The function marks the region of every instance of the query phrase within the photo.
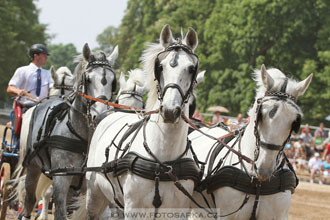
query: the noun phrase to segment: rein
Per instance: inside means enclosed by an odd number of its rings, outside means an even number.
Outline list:
[[[215,140],[223,145],[230,151],[247,162],[251,164],[254,164],[254,161],[246,156],[241,154],[241,153],[237,151],[225,143],[221,140],[227,137],[235,135],[237,131],[233,132],[231,132],[218,138],[217,138],[205,133],[198,128],[192,123],[190,119],[188,119],[183,113],[182,116],[183,120],[187,123],[194,129],[204,135],[214,140]]]
[[[149,115],[154,114],[159,112],[159,109],[154,110],[147,112],[146,113],[144,109],[135,108],[124,105],[119,104],[108,101],[101,99],[92,97],[77,91],[75,91],[76,94],[80,96],[93,101],[102,103],[106,105],[111,106],[115,108],[122,109],[131,110],[133,111],[142,113],[144,115]]]

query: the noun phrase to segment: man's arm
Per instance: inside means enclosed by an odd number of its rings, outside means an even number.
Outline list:
[[[7,93],[11,95],[24,96],[30,94],[25,90],[24,89],[22,90],[17,88],[17,87],[13,85],[9,85],[7,88]]]

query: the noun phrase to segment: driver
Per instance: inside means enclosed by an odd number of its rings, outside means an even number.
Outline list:
[[[12,95],[16,95],[20,97],[36,97],[38,101],[48,97],[49,88],[53,86],[53,81],[51,77],[50,71],[40,68],[46,64],[49,55],[48,50],[43,44],[34,44],[29,50],[29,56],[31,60],[30,64],[26,66],[20,67],[16,70],[8,85],[7,92]],[[25,110],[37,104],[37,103],[25,98],[21,98],[20,103],[25,109]]]
[[[40,67],[45,65],[47,61],[49,55],[48,50],[44,45],[40,44],[34,44],[29,50],[29,55],[31,62],[29,65],[20,67],[17,69],[8,84],[7,93],[18,96],[18,99],[14,99],[14,109],[16,122],[14,122],[15,132],[14,130],[16,136],[19,137],[22,120],[22,114],[29,108],[37,104],[41,100],[48,97],[49,89],[54,84],[49,70],[46,70]],[[10,122],[7,126],[12,126]]]

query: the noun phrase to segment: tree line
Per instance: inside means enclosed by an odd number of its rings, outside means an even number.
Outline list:
[[[304,121],[315,125],[324,120],[330,113],[330,36],[330,18],[328,14],[330,7],[327,0],[218,0],[129,0],[125,14],[119,27],[110,26],[97,36],[97,40],[102,50],[110,51],[115,45],[119,45],[119,59],[116,67],[121,71],[126,71],[140,66],[139,58],[147,42],[154,42],[159,39],[159,34],[164,24],[170,24],[174,35],[179,37],[182,27],[185,33],[188,27],[192,27],[197,31],[199,39],[199,45],[196,52],[200,59],[200,70],[206,70],[206,75],[204,81],[197,89],[197,107],[203,111],[212,105],[222,105],[229,109],[231,116],[240,113],[247,116],[246,112],[250,108],[254,98],[255,84],[250,74],[264,64],[268,67],[278,68],[290,77],[301,80],[307,77],[309,73],[314,73],[312,83],[304,96],[299,99],[299,103],[304,113]],[[45,26],[37,22],[38,12],[33,5],[33,1],[17,0],[13,1],[0,0],[10,6],[25,11],[29,11],[27,19],[31,20],[32,27],[39,30],[38,38],[34,38],[24,34],[24,25],[20,25],[23,35],[15,34],[15,37],[9,38],[11,31],[16,30],[15,26],[20,20],[8,20],[6,28],[9,32],[1,30],[0,39],[0,58],[1,72],[1,94],[5,89],[9,79],[18,66],[26,64],[28,56],[24,57],[26,48],[38,39],[42,43],[50,39],[45,32]],[[78,53],[72,44],[70,45],[53,45],[49,59],[55,65],[75,65],[68,62],[67,56]],[[9,12],[0,8],[0,23],[11,17]],[[29,7],[23,7],[26,3]]]

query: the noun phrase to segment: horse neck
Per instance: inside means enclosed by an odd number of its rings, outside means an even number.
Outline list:
[[[176,159],[185,151],[187,143],[188,127],[187,123],[180,117],[178,122],[174,124],[170,123],[164,123],[162,116],[158,114],[153,114],[150,118],[146,128],[146,136],[147,142],[152,152],[162,161],[167,161]],[[185,105],[183,110],[186,116],[188,113],[188,105]]]
[[[254,160],[254,154],[256,147],[256,139],[254,133],[254,127],[255,123],[254,121],[250,121],[250,122],[247,126],[241,140],[241,153],[251,159]],[[251,171],[252,167],[252,165],[248,163],[243,161],[244,164],[248,171]],[[241,165],[240,167],[243,169],[243,168]]]
[[[83,116],[87,114],[87,109],[85,105],[82,100],[82,97],[78,96],[77,96],[72,104],[73,109],[69,112],[72,126],[74,127],[79,134],[80,135],[84,137],[88,134],[88,120]]]

